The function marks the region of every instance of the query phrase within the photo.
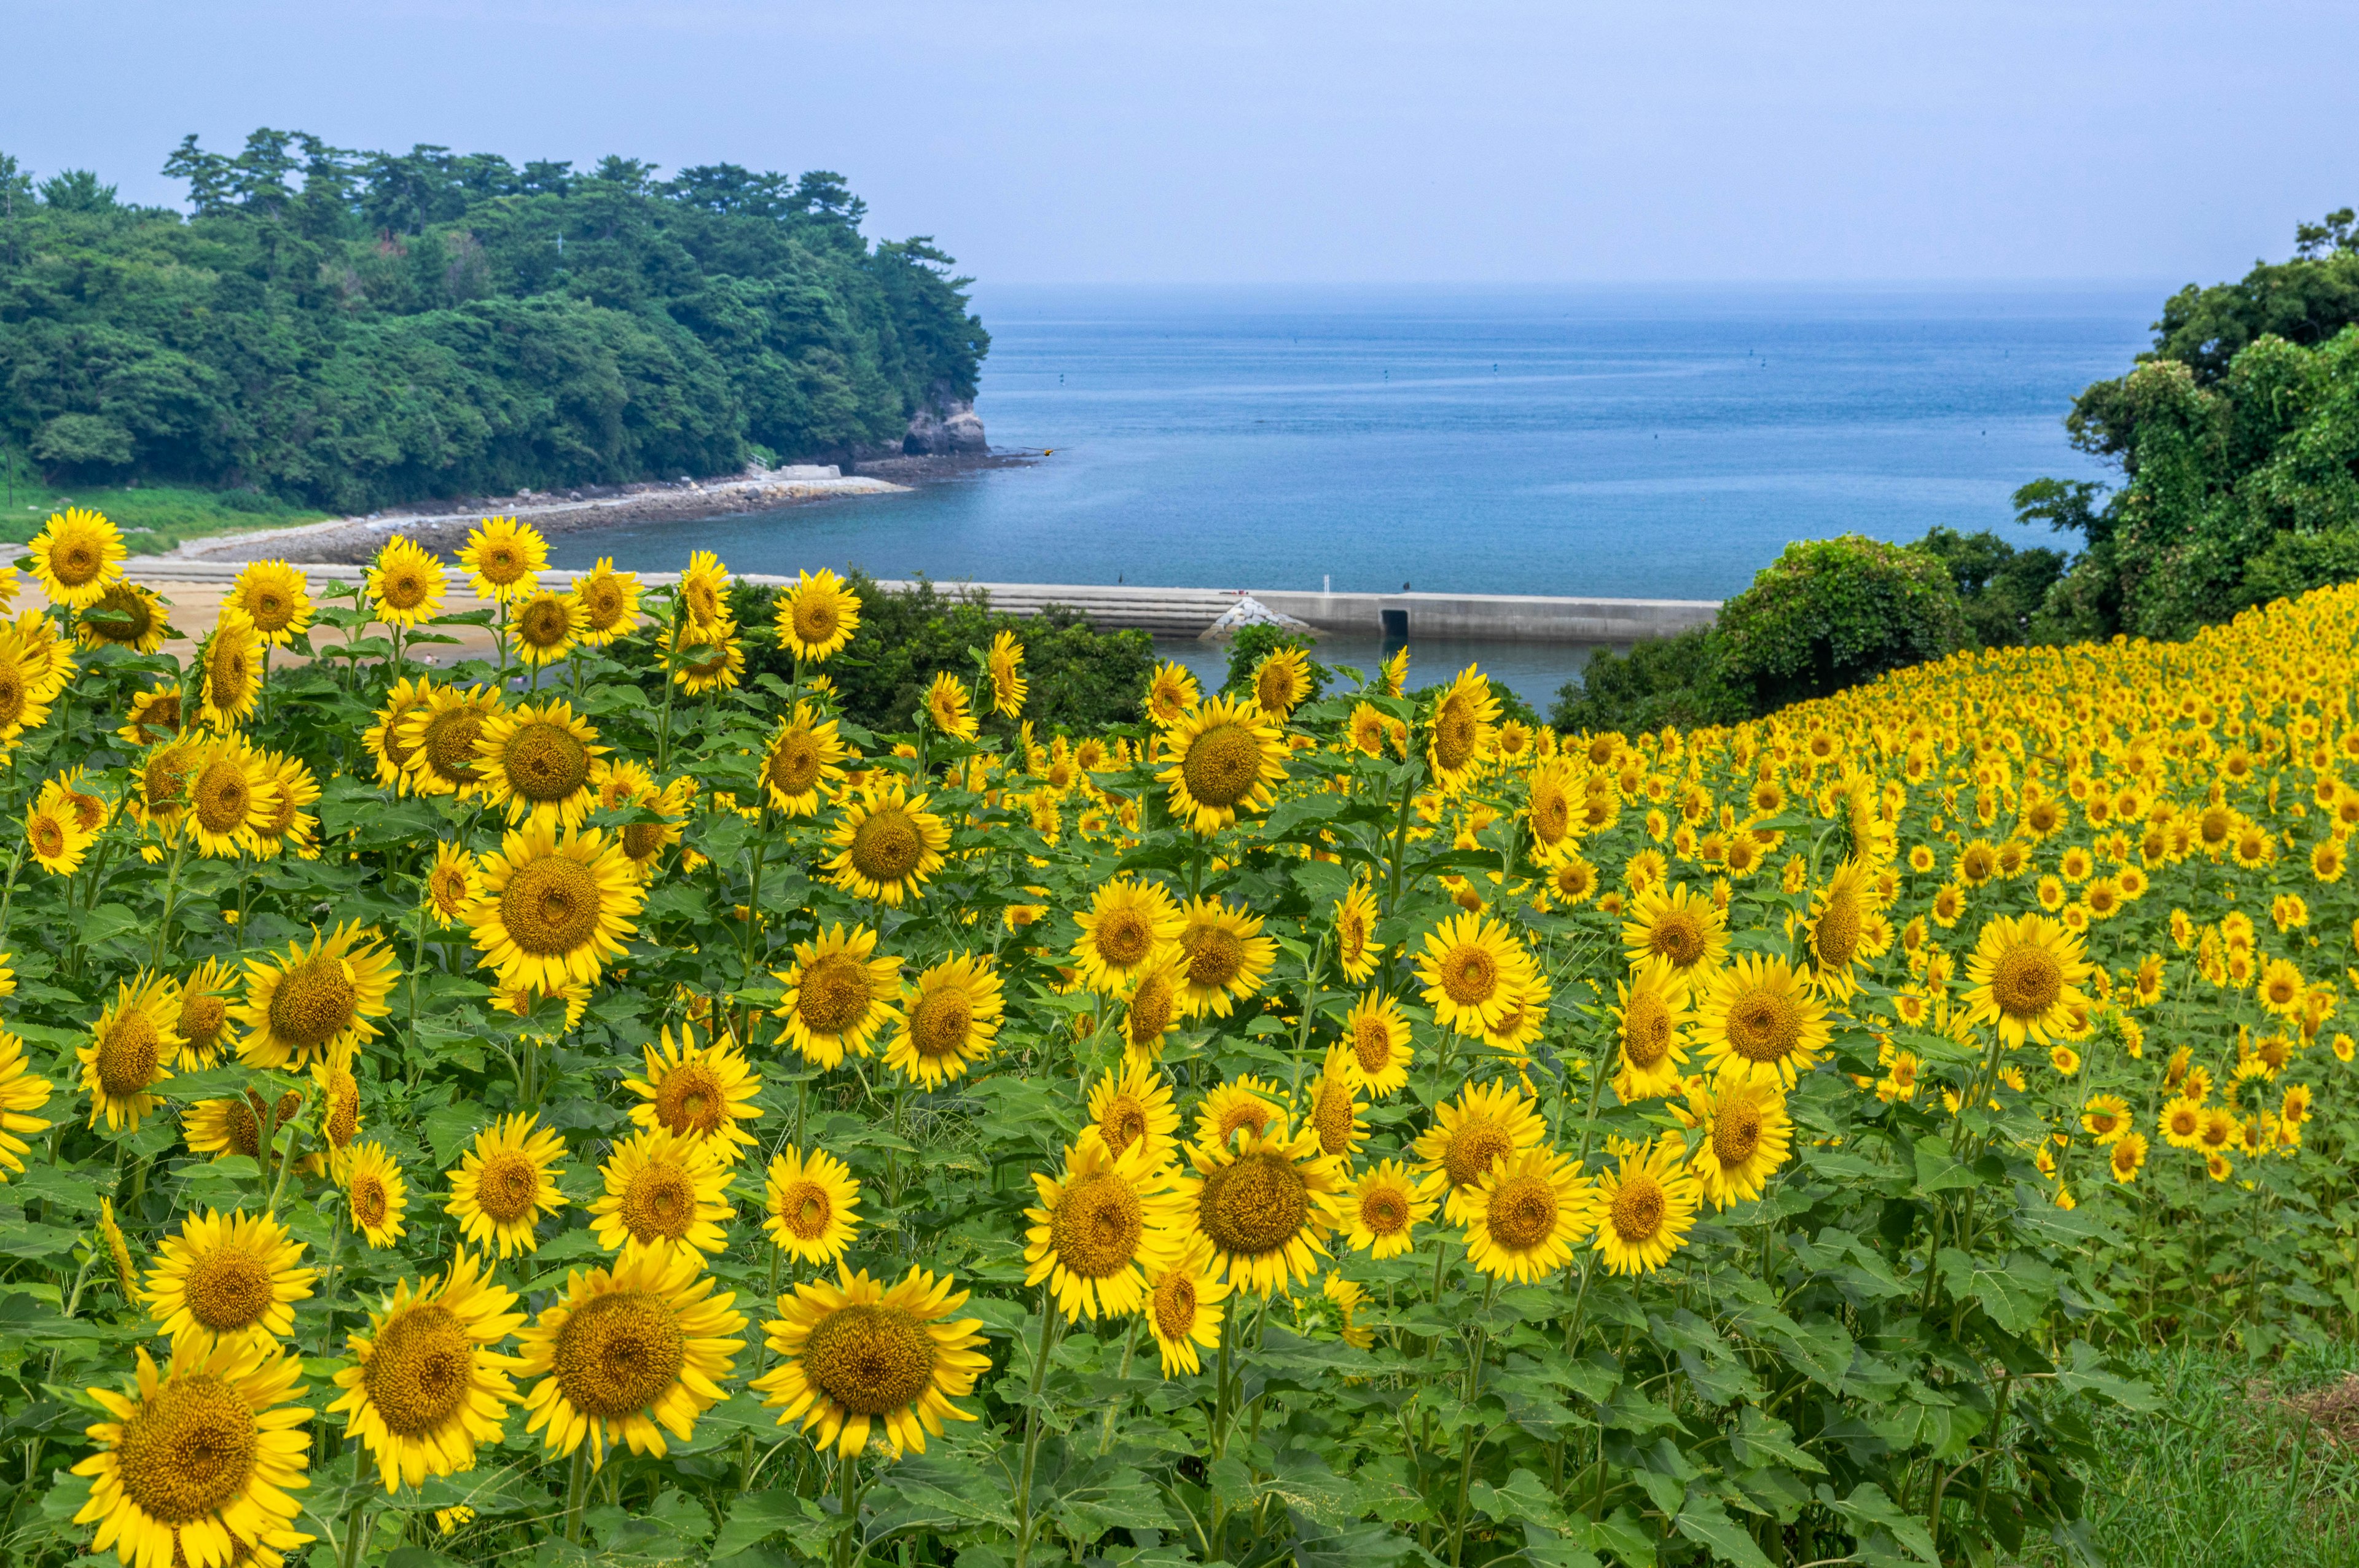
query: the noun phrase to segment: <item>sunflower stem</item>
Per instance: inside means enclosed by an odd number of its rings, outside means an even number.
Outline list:
[[[841,1482],[840,1501],[842,1526],[834,1547],[833,1559],[837,1568],[850,1568],[854,1561],[861,1491],[858,1483],[858,1465],[855,1454],[842,1454],[840,1459]]]
[[[1103,1420],[1097,1454],[1103,1458],[1109,1451],[1113,1442],[1116,1415],[1128,1409],[1129,1396],[1125,1393],[1117,1400],[1109,1402]],[[1144,1313],[1134,1313],[1131,1317],[1117,1379],[1127,1382]]]
[[[1033,1477],[1043,1427],[1038,1402],[1060,1319],[1050,1285],[1043,1284],[1040,1300],[1041,1323],[1029,1384],[1029,1400],[1027,1411],[1027,1433],[1016,1499],[1017,1535],[1015,1568],[1027,1568],[1035,1523],[1032,1513]]]
[[[578,1444],[571,1456],[569,1474],[565,1526],[565,1538],[571,1542],[578,1543],[582,1540],[583,1509],[586,1499],[588,1459],[585,1448]]]

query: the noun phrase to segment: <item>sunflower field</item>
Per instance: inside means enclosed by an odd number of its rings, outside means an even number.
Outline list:
[[[2358,590],[2322,590],[2170,645],[2130,642],[1957,657],[1730,730],[1564,735],[1508,721],[1475,669],[1414,689],[1406,653],[1310,700],[1301,653],[1276,650],[1236,697],[1157,669],[1134,728],[1038,733],[1019,638],[1001,633],[885,734],[843,717],[832,676],[864,660],[857,598],[824,571],[753,601],[709,554],[659,584],[602,566],[557,589],[531,530],[487,519],[457,566],[492,610],[450,614],[451,568],[396,538],[359,585],[321,593],[284,563],[246,567],[213,624],[178,634],[103,517],[69,511],[33,541],[0,631],[7,869],[0,887],[0,1552],[12,1563],[234,1564],[1232,1564],[1774,1568],[2096,1560],[2082,1503],[2096,1422],[2156,1405],[2117,1357],[2169,1341],[2266,1355],[2359,1325],[2359,1209],[2344,1170],[2354,920],[2345,844],[2359,817]],[[454,617],[492,630],[495,657],[428,665]],[[790,676],[745,676],[751,639],[784,649]]]

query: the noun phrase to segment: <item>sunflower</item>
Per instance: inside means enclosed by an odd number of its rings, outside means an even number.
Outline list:
[[[300,1394],[301,1358],[265,1344],[206,1347],[177,1346],[161,1375],[146,1346],[136,1346],[133,1383],[123,1391],[92,1387],[88,1391],[111,1418],[85,1429],[99,1448],[74,1466],[72,1473],[92,1478],[91,1493],[73,1522],[97,1525],[91,1551],[114,1551],[125,1568],[224,1568],[250,1559],[266,1563],[312,1539],[291,1529],[299,1507],[289,1494],[308,1487],[311,1410],[285,1403]]]
[[[2006,1045],[2018,1048],[2027,1038],[2045,1044],[2067,1028],[2075,1010],[2085,1012],[2089,1002],[2076,986],[2092,973],[2080,939],[2054,920],[2034,914],[2017,917],[1996,916],[1984,925],[1966,967],[1970,988],[1963,994],[1970,1022],[1993,1024]]]
[[[44,1108],[52,1093],[52,1083],[29,1072],[22,1039],[14,1033],[0,1029],[0,1183],[5,1183],[11,1173],[21,1173],[26,1168],[24,1158],[30,1149],[25,1137],[49,1130],[50,1121],[29,1114]]]
[[[1421,1193],[1445,1198],[1444,1215],[1454,1223],[1464,1223],[1471,1193],[1499,1160],[1515,1157],[1540,1145],[1547,1134],[1533,1097],[1507,1083],[1469,1084],[1457,1098],[1436,1108],[1433,1125],[1412,1145],[1425,1174]]]
[[[1788,1088],[1817,1062],[1833,1036],[1826,1008],[1803,972],[1780,958],[1747,953],[1713,974],[1695,1012],[1694,1037],[1706,1052],[1708,1064],[1719,1073],[1763,1078]]]
[[[790,1144],[772,1159],[766,1176],[765,1227],[777,1248],[799,1262],[823,1265],[841,1261],[860,1224],[858,1206],[862,1184],[842,1160],[816,1148],[807,1155]]]
[[[27,730],[38,729],[47,721],[52,691],[43,663],[13,631],[0,630],[0,743],[11,741]]]
[[[643,1046],[646,1077],[624,1079],[624,1086],[639,1098],[628,1111],[633,1123],[642,1129],[661,1128],[681,1137],[712,1143],[723,1159],[734,1163],[740,1152],[757,1141],[744,1125],[757,1120],[762,1113],[755,1102],[763,1084],[734,1043],[723,1036],[699,1045],[694,1026],[683,1022],[676,1043],[669,1026]]]
[[[905,899],[918,898],[926,883],[942,866],[951,833],[942,818],[926,810],[929,795],[909,796],[897,780],[881,788],[872,785],[863,790],[859,799],[846,804],[826,842],[838,852],[824,864],[832,883],[846,892],[898,908]]]
[[[303,1070],[315,1059],[339,1056],[378,1033],[370,1019],[389,1014],[392,984],[401,972],[391,951],[380,945],[375,931],[353,921],[321,935],[316,931],[310,947],[291,942],[282,956],[248,960],[245,1000],[231,1016],[252,1031],[240,1044],[240,1061],[254,1067]]]
[[[308,764],[289,755],[272,752],[261,757],[265,776],[275,791],[273,802],[255,830],[258,850],[265,859],[290,850],[306,859],[316,859],[317,816],[305,808],[317,805],[322,795],[318,781]]]
[[[1538,979],[1528,954],[1505,924],[1462,911],[1427,934],[1425,950],[1415,957],[1423,1000],[1435,1010],[1435,1022],[1478,1039],[1486,1033],[1519,999],[1521,990]]]
[[[860,622],[860,600],[832,570],[822,568],[817,575],[800,571],[796,583],[781,590],[776,598],[775,627],[778,644],[798,659],[821,664],[842,649],[851,640]]]
[[[248,616],[261,638],[277,646],[287,647],[310,628],[313,606],[308,593],[308,578],[301,568],[280,560],[249,562],[242,568],[226,598]]]
[[[945,1419],[977,1419],[950,1401],[968,1394],[991,1362],[980,1350],[982,1321],[949,1317],[967,1298],[948,1275],[938,1277],[915,1266],[893,1287],[840,1264],[838,1281],[799,1284],[777,1303],[782,1316],[765,1325],[766,1345],[783,1360],[750,1384],[778,1414],[780,1426],[799,1421],[805,1431],[817,1427],[817,1445],[850,1461],[862,1454],[877,1426],[897,1457],[906,1451],[924,1452],[927,1434],[941,1435]]]
[[[278,788],[265,757],[249,747],[242,738],[231,733],[205,743],[197,756],[189,786],[189,809],[186,821],[201,853],[210,858],[234,859],[260,849],[258,828],[272,820],[278,803]]]
[[[505,833],[500,849],[484,855],[481,871],[483,891],[470,917],[473,943],[506,987],[531,986],[551,994],[574,982],[595,984],[608,962],[622,957],[646,894],[619,842],[603,830],[567,830],[560,838],[555,827],[534,819]]]
[[[1768,1178],[1790,1155],[1793,1128],[1779,1088],[1766,1079],[1724,1075],[1710,1086],[1699,1080],[1689,1087],[1686,1118],[1704,1133],[1690,1160],[1695,1176],[1716,1209],[1725,1209],[1738,1201],[1760,1197]]]
[[[1158,665],[1151,676],[1144,705],[1149,719],[1159,727],[1166,727],[1175,722],[1200,702],[1200,688],[1192,674],[1177,663],[1166,662]]]
[[[320,1129],[327,1143],[331,1159],[339,1158],[360,1130],[361,1118],[358,1081],[345,1065],[319,1059],[312,1064],[311,1076],[321,1096]]]
[[[273,1130],[272,1141],[277,1143],[277,1130],[302,1109],[303,1097],[299,1090],[287,1090],[272,1100],[250,1087],[232,1098],[198,1100],[188,1108],[182,1119],[182,1138],[193,1152],[212,1154],[217,1160],[241,1155],[259,1162],[263,1150],[262,1120],[266,1116]]]
[[[710,623],[691,622],[677,633],[664,658],[664,666],[672,673],[673,681],[693,696],[734,689],[740,685],[745,665],[736,622],[726,615]]]
[[[1349,1047],[1349,1069],[1374,1098],[1383,1099],[1406,1086],[1413,1054],[1410,1022],[1396,1000],[1373,990],[1360,996],[1343,1021],[1343,1037]]]
[[[207,723],[223,731],[233,729],[254,714],[262,688],[262,641],[252,621],[233,605],[223,604],[213,633],[207,639],[200,656],[203,680],[201,711]]]
[[[720,1253],[727,1244],[726,1224],[735,1214],[726,1200],[732,1168],[711,1144],[684,1139],[659,1129],[639,1133],[614,1145],[609,1161],[600,1168],[605,1192],[588,1207],[592,1230],[600,1244],[612,1252],[631,1244],[658,1248],[679,1246],[705,1254]]]
[[[407,1186],[398,1165],[382,1143],[370,1141],[353,1145],[343,1155],[342,1182],[351,1219],[369,1248],[380,1249],[393,1246],[404,1233],[404,1217],[407,1206]]]
[[[1543,1033],[1548,1017],[1548,1006],[1551,993],[1546,982],[1536,978],[1516,983],[1510,989],[1499,1017],[1480,1037],[1492,1049],[1521,1058],[1527,1055],[1528,1045]]]
[[[1170,813],[1200,834],[1210,834],[1234,825],[1241,812],[1266,809],[1275,800],[1274,786],[1285,781],[1288,749],[1282,735],[1251,702],[1241,703],[1218,696],[1186,711],[1166,730],[1162,741],[1170,763],[1157,775],[1168,786]]]
[[[122,1302],[127,1306],[136,1308],[141,1297],[135,1263],[125,1237],[115,1217],[111,1198],[102,1197],[99,1211],[99,1230],[113,1266],[115,1284]]]
[[[1144,1315],[1158,1346],[1163,1374],[1168,1379],[1181,1371],[1193,1375],[1202,1370],[1198,1349],[1217,1346],[1224,1311],[1222,1304],[1233,1291],[1210,1270],[1211,1243],[1197,1236],[1180,1260],[1152,1279]]]
[[[477,743],[487,721],[504,707],[500,694],[493,687],[479,686],[462,691],[453,687],[435,687],[400,717],[397,741],[403,756],[409,786],[420,795],[472,796],[483,786]]]
[[[684,1443],[691,1436],[696,1418],[720,1401],[746,1318],[731,1310],[734,1293],[712,1294],[716,1284],[693,1249],[630,1248],[609,1267],[569,1272],[566,1295],[519,1334],[518,1378],[539,1377],[523,1402],[530,1412],[527,1433],[543,1430],[549,1451],[569,1455],[589,1438],[592,1467],[600,1467],[610,1445],[661,1457],[669,1451],[661,1427]]]
[[[989,1054],[1004,1012],[1002,984],[990,956],[961,952],[925,969],[913,983],[904,982],[898,1027],[885,1058],[886,1065],[929,1090],[960,1077]]]
[[[1617,983],[1619,1004],[1614,1011],[1619,1023],[1620,1064],[1614,1077],[1615,1092],[1625,1104],[1671,1095],[1680,1089],[1688,1057],[1685,1031],[1692,1021],[1687,992],[1668,958],[1652,956],[1633,966],[1628,980]]]
[[[1259,1135],[1275,1124],[1283,1125],[1284,1116],[1276,1085],[1249,1075],[1212,1087],[1198,1105],[1192,1137],[1197,1143],[1223,1146],[1241,1130]]]
[[[1125,994],[1142,973],[1172,947],[1188,924],[1187,915],[1161,884],[1125,874],[1097,886],[1090,908],[1072,916],[1081,933],[1071,948],[1077,980],[1082,989],[1117,996]]]
[[[2084,1106],[2081,1119],[2082,1128],[2099,1144],[2107,1144],[2117,1140],[2129,1130],[2132,1123],[2132,1114],[2128,1102],[2117,1095],[2101,1093],[2091,1096]]]
[[[773,973],[787,991],[775,1015],[783,1024],[776,1043],[791,1045],[813,1065],[826,1070],[840,1065],[848,1053],[864,1058],[873,1054],[872,1041],[884,1027],[899,1020],[898,957],[872,957],[879,934],[869,927],[838,925],[818,933],[813,941],[795,944],[793,968]]]
[[[1212,1243],[1211,1269],[1237,1289],[1266,1295],[1305,1281],[1317,1271],[1316,1258],[1326,1256],[1325,1238],[1344,1222],[1342,1198],[1345,1177],[1342,1157],[1320,1153],[1317,1131],[1308,1127],[1291,1133],[1281,1118],[1264,1134],[1245,1130],[1230,1141],[1193,1144],[1190,1158],[1200,1177],[1193,1193],[1196,1229]]]
[[[2134,1182],[2145,1163],[2148,1149],[2147,1141],[2142,1133],[2131,1130],[2111,1143],[2107,1158],[2108,1167],[2116,1181],[2125,1184]]]
[[[264,1346],[294,1332],[294,1303],[310,1297],[318,1273],[300,1265],[304,1249],[274,1217],[210,1212],[185,1216],[179,1232],[161,1242],[142,1293],[152,1319],[177,1346]]]
[[[1581,823],[1581,791],[1579,776],[1568,763],[1559,761],[1542,763],[1532,770],[1527,778],[1526,816],[1531,838],[1531,858],[1541,866],[1552,866],[1577,848]]]
[[[112,523],[94,511],[70,506],[61,513],[52,513],[42,531],[27,546],[34,573],[51,603],[81,610],[99,601],[108,587],[119,579],[126,552],[120,535]]]
[[[1386,656],[1379,666],[1374,687],[1383,695],[1397,697],[1404,695],[1409,661],[1409,652],[1405,643]]]
[[[612,557],[599,557],[589,572],[575,579],[571,596],[583,611],[583,623],[576,633],[577,639],[590,646],[602,647],[628,633],[636,627],[638,614],[639,582],[635,573],[615,571]]]
[[[1176,940],[1185,961],[1180,1002],[1187,1016],[1229,1017],[1235,1002],[1257,994],[1277,957],[1277,940],[1262,933],[1262,919],[1210,896],[1182,908],[1183,924]]]
[[[728,622],[728,570],[712,551],[693,550],[678,583],[678,600],[688,626],[698,630],[716,628]]]
[[[655,861],[664,849],[681,841],[684,820],[696,795],[695,780],[684,775],[659,788],[646,769],[638,763],[599,759],[592,765],[590,780],[594,806],[611,809],[635,809],[653,814],[661,820],[625,823],[619,834],[624,853],[644,880],[651,876]]]
[[[1135,1143],[1144,1143],[1150,1160],[1168,1160],[1176,1152],[1180,1117],[1169,1086],[1150,1065],[1131,1061],[1118,1072],[1100,1078],[1088,1093],[1087,1107],[1090,1120],[1109,1150],[1120,1154]]]
[[[538,1249],[536,1227],[543,1213],[552,1214],[568,1204],[556,1182],[564,1172],[551,1168],[566,1155],[563,1141],[555,1130],[538,1127],[538,1113],[521,1113],[497,1119],[479,1132],[458,1168],[444,1173],[451,1192],[444,1211],[460,1220],[464,1239],[483,1248],[496,1243],[502,1259]]]
[[[936,674],[924,697],[923,712],[934,729],[955,740],[970,741],[976,738],[977,727],[971,697],[964,684],[952,672],[941,671]]]
[[[426,874],[423,907],[438,926],[446,928],[463,923],[480,892],[480,881],[473,858],[459,843],[447,839],[437,840],[434,862]]]
[[[133,693],[124,725],[116,732],[119,738],[135,748],[145,748],[178,736],[182,725],[182,692],[178,683]]]
[[[516,608],[513,621],[518,659],[528,666],[542,667],[568,657],[587,629],[587,613],[575,595],[543,589],[536,590]]]
[[[26,846],[35,862],[50,875],[70,875],[78,871],[92,840],[91,837],[80,831],[71,805],[61,799],[52,798],[45,789],[41,797],[27,807],[25,827]]]
[[[161,1096],[149,1092],[157,1084],[174,1076],[164,1065],[177,1056],[186,1044],[175,1026],[179,1008],[171,980],[143,970],[132,979],[119,982],[116,1001],[103,1011],[92,1030],[92,1043],[76,1053],[83,1067],[82,1086],[91,1096],[90,1127],[95,1128],[103,1115],[110,1130],[136,1130],[142,1119],[164,1103]]]
[[[1435,702],[1429,723],[1427,753],[1436,784],[1446,794],[1455,794],[1470,783],[1473,770],[1492,742],[1501,707],[1486,678],[1472,665],[1457,676]]]
[[[1653,887],[1638,897],[1622,933],[1628,957],[1635,963],[1651,956],[1668,959],[1677,978],[1692,989],[1725,959],[1728,944],[1725,913],[1705,893],[1690,893],[1684,882],[1668,888]]]
[[[344,1392],[326,1411],[343,1414],[348,1433],[358,1437],[375,1460],[386,1493],[474,1469],[478,1446],[500,1443],[505,1434],[505,1411],[518,1400],[509,1374],[518,1362],[493,1349],[525,1323],[516,1293],[490,1282],[484,1261],[462,1249],[445,1272],[419,1281],[402,1280],[380,1310],[370,1311],[368,1331],[350,1333],[347,1342],[355,1364],[337,1372],[334,1381]]]
[[[471,531],[465,545],[455,553],[458,564],[471,573],[470,583],[478,598],[505,604],[531,594],[537,583],[537,572],[548,568],[547,543],[536,529],[511,517],[484,518],[480,526]]]
[[[1526,1284],[1568,1266],[1576,1244],[1594,1227],[1593,1184],[1580,1174],[1580,1161],[1540,1147],[1498,1160],[1467,1195],[1463,1210],[1468,1260],[1478,1271],[1494,1277]]]
[[[1125,1004],[1122,1028],[1126,1061],[1150,1065],[1160,1058],[1163,1040],[1179,1025],[1184,1015],[1185,957],[1176,946],[1167,948],[1137,976]]]
[[[762,784],[771,805],[792,817],[815,816],[821,793],[845,777],[842,764],[850,753],[839,735],[837,722],[807,703],[797,703],[791,716],[781,720],[766,751],[761,773]]]
[[[1371,887],[1364,881],[1355,881],[1334,905],[1334,934],[1338,963],[1346,980],[1355,984],[1364,981],[1374,971],[1386,946],[1373,940],[1379,910]]]
[[[1414,1246],[1414,1227],[1430,1220],[1438,1202],[1420,1195],[1418,1182],[1398,1160],[1386,1159],[1361,1174],[1343,1202],[1343,1223],[1351,1247],[1380,1260],[1408,1254]]]
[[[79,613],[76,641],[84,647],[109,645],[125,647],[143,654],[158,652],[170,631],[163,603],[146,587],[125,580],[110,584],[97,602]]]
[[[1360,1084],[1351,1051],[1340,1042],[1329,1045],[1321,1075],[1310,1087],[1307,1125],[1317,1133],[1321,1153],[1343,1157],[1347,1170],[1368,1132],[1367,1123],[1360,1117],[1357,1093]]]
[[[1252,678],[1253,700],[1262,712],[1282,724],[1310,694],[1312,683],[1305,654],[1299,647],[1286,645],[1271,650],[1255,667]]]
[[[1854,963],[1863,952],[1869,923],[1879,912],[1867,864],[1857,859],[1846,859],[1812,898],[1808,936],[1814,961],[1812,979],[1821,991],[1834,1000],[1847,1000],[1858,987]]]
[[[1028,683],[1023,673],[1025,648],[1010,630],[998,631],[985,656],[994,714],[1019,718],[1028,694]]]
[[[1662,1138],[1624,1155],[1617,1169],[1602,1173],[1596,1188],[1595,1243],[1611,1272],[1635,1274],[1658,1270],[1684,1242],[1695,1221],[1701,1196],[1700,1183],[1680,1163],[1681,1142],[1675,1133]]]
[[[592,762],[605,752],[595,728],[561,700],[488,714],[476,736],[474,771],[485,804],[506,806],[508,822],[528,821],[549,827],[576,828],[593,806],[590,783]]]
[[[1066,1152],[1062,1176],[1033,1173],[1040,1206],[1027,1209],[1027,1285],[1047,1283],[1068,1320],[1129,1315],[1145,1305],[1148,1280],[1176,1263],[1190,1242],[1189,1200],[1168,1164],[1149,1158],[1143,1142],[1135,1141],[1118,1154],[1110,1151],[1093,1129],[1086,1129]]]

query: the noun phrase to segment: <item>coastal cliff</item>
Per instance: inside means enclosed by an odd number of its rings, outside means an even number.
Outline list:
[[[976,456],[988,451],[984,425],[974,411],[972,399],[955,396],[947,383],[936,382],[929,390],[928,396],[911,418],[900,449],[907,456]]]

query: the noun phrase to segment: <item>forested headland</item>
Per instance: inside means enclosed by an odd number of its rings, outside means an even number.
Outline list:
[[[242,488],[274,501],[353,513],[429,498],[710,475],[759,461],[831,460],[899,449],[913,416],[971,399],[988,340],[950,258],[927,237],[874,243],[861,232],[865,206],[835,173],[758,174],[732,164],[698,165],[664,178],[647,163],[610,156],[589,168],[420,146],[402,154],[342,150],[303,133],[263,129],[233,156],[184,140],[163,171],[188,183],[190,211],[126,204],[93,172],[71,169],[39,180],[0,154],[0,441],[54,483],[157,482]]]

